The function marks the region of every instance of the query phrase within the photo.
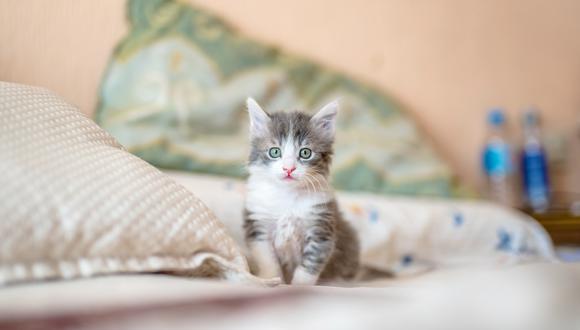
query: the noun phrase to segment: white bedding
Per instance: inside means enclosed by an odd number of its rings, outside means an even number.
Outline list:
[[[7,287],[0,290],[0,328],[151,329],[468,329],[580,329],[580,263],[567,264],[555,261],[549,238],[537,224],[523,215],[485,203],[402,199],[340,193],[339,199],[347,218],[358,229],[363,241],[363,262],[367,265],[392,271],[398,276],[326,287],[280,287],[269,288],[198,279],[190,279],[161,275],[119,275],[61,282],[33,283]],[[228,179],[177,173],[170,173],[173,178],[198,195],[227,226],[235,238],[241,243],[241,208],[243,197],[243,183]],[[412,255],[411,260],[401,263],[401,255]],[[499,235],[498,227],[510,235]]]
[[[151,329],[385,329],[442,328],[447,329],[580,329],[580,264],[557,263],[549,238],[538,224],[522,214],[487,203],[440,200],[389,198],[362,194],[340,193],[338,199],[345,217],[358,232],[362,243],[363,265],[398,275],[373,281],[363,280],[332,287],[261,287],[233,283],[148,274],[116,275],[66,281],[13,284],[0,288],[0,328]],[[184,216],[181,228],[161,211],[174,214],[178,211],[150,196],[171,192],[156,185],[145,185],[148,189],[125,190],[124,201],[132,200],[142,207],[148,199],[159,214],[147,209],[143,215],[118,213],[116,218],[100,209],[102,217],[94,220],[78,237],[65,230],[59,235],[54,234],[54,227],[88,222],[84,212],[78,213],[72,221],[52,221],[51,232],[45,232],[46,227],[33,223],[15,236],[11,230],[5,230],[4,243],[9,237],[18,249],[5,248],[2,252],[11,258],[17,255],[12,250],[32,253],[41,260],[73,260],[85,250],[68,243],[99,236],[98,228],[104,225],[109,234],[101,237],[122,237],[124,244],[94,245],[132,262],[130,251],[140,251],[138,256],[153,257],[154,267],[116,267],[119,263],[105,264],[116,271],[149,272],[162,269],[156,256],[181,253],[188,258],[200,251],[220,251],[245,267],[245,261],[230,238],[202,203],[178,186],[179,194],[168,194],[184,214],[203,213],[199,218]],[[171,172],[170,176],[193,192],[224,222],[229,232],[243,246],[241,226],[244,184],[230,179]],[[110,181],[124,187],[139,173],[109,160],[117,174],[108,180],[93,180],[93,160],[80,162],[75,155],[59,156],[47,149],[5,143],[12,156],[14,150],[19,152],[25,165],[34,152],[43,151],[48,158],[83,166],[54,167],[53,179],[62,181],[61,190],[66,192],[71,186],[68,180],[81,185],[86,180],[93,205],[74,197],[81,207],[104,206],[91,192],[103,198],[120,193],[97,185]],[[16,123],[11,117],[26,113],[13,107],[21,105],[28,111],[38,111],[34,98],[7,102],[10,128]],[[19,196],[26,200],[40,195],[16,189],[6,190],[7,198]],[[29,246],[40,231],[60,253],[51,253],[46,241]],[[39,175],[21,184],[30,189],[48,176],[34,167]],[[47,199],[58,200],[59,195],[47,190],[47,194],[37,198],[40,206],[47,207]],[[71,132],[55,120],[43,123],[63,131],[58,137],[69,136]],[[24,136],[25,140],[10,139],[22,143],[33,136],[28,134],[31,124],[24,125],[15,134]],[[38,104],[51,105],[58,111],[68,108],[50,97]],[[141,175],[140,180],[155,177],[173,187],[177,186],[154,170],[152,175]],[[29,95],[20,87],[5,88],[11,101],[16,88],[20,97]],[[110,231],[112,225],[118,226],[122,222],[133,230]],[[79,275],[65,266],[61,279]],[[47,272],[36,267],[35,279],[46,278]],[[32,220],[48,222],[49,211],[46,216],[30,216]],[[85,138],[63,140],[63,145],[85,141]],[[14,210],[22,210],[23,203],[13,201]],[[67,204],[57,204],[56,210],[68,210]],[[86,140],[93,146],[98,132]],[[81,275],[103,274],[85,269]],[[16,174],[28,168],[13,165]],[[93,249],[91,257],[105,251]],[[22,222],[16,221],[13,227],[21,229]],[[173,235],[162,234],[170,226]],[[173,269],[179,269],[179,264],[171,263]],[[43,134],[38,142],[44,146]],[[117,197],[109,203],[116,206]],[[92,150],[79,146],[80,151]],[[143,162],[131,157],[143,167]],[[60,112],[47,112],[51,116]]]
[[[439,268],[503,265],[509,265],[527,262],[547,262],[556,260],[551,240],[548,235],[537,222],[525,214],[487,202],[445,199],[386,197],[374,195],[339,192],[337,196],[342,213],[359,234],[362,251],[362,261],[364,265],[400,276],[407,276]],[[243,247],[242,217],[244,189],[244,182],[228,178],[179,172],[166,172],[169,176],[198,196],[226,226],[234,238]]]
[[[0,294],[0,328],[143,329],[420,329],[580,329],[580,264],[548,263],[535,263],[501,268],[480,267],[438,271],[419,276],[384,280],[380,282],[358,283],[359,287],[353,288],[325,287],[285,287],[269,288],[245,286],[222,282],[155,275],[132,275],[104,277],[62,282],[23,285],[4,288]]]

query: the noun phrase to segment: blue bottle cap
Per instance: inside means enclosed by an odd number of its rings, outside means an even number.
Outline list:
[[[493,108],[495,109],[491,109],[488,113],[487,120],[490,125],[497,126],[501,126],[505,121],[505,116],[503,110],[499,108]]]
[[[532,108],[531,108],[524,113],[523,117],[523,121],[524,125],[531,126],[537,125],[539,121],[539,115],[537,110]]]

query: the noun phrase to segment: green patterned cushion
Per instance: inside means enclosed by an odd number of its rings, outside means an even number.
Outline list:
[[[339,99],[341,106],[339,111],[335,160],[333,166],[333,183],[339,189],[418,195],[453,196],[454,187],[449,168],[422,138],[416,126],[400,105],[384,94],[369,86],[307,60],[296,57],[242,36],[217,17],[178,1],[148,0],[133,0],[128,3],[130,32],[115,50],[101,86],[97,118],[98,123],[115,136],[128,150],[151,163],[161,167],[241,177],[245,175],[245,162],[248,151],[248,120],[243,101],[249,96],[255,97],[266,110],[297,109],[315,110],[329,100]]]

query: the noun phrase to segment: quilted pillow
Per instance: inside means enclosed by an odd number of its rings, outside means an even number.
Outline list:
[[[247,264],[238,247],[226,232],[223,226],[199,199],[153,167],[127,152],[108,134],[77,110],[46,90],[9,83],[0,82],[0,284],[52,278],[69,278],[121,272],[154,272],[163,271],[203,275],[214,275],[232,279],[251,278],[247,271]]]
[[[454,194],[455,188],[450,170],[422,137],[415,124],[400,105],[386,95],[362,83],[313,63],[290,55],[242,36],[222,21],[204,11],[179,1],[165,0],[133,0],[128,2],[129,34],[116,48],[101,86],[97,121],[131,151],[156,166],[240,177],[245,174],[244,164],[248,153],[247,115],[244,109],[244,101],[249,95],[255,98],[269,111],[302,109],[309,112],[334,99],[340,99],[341,108],[337,126],[336,156],[332,168],[334,186],[339,189],[371,191],[377,193],[448,196]]]

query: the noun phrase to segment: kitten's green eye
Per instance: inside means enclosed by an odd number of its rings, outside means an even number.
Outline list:
[[[277,147],[274,147],[270,148],[268,153],[271,158],[277,158],[281,157],[281,149]]]
[[[307,148],[301,148],[299,154],[300,158],[304,159],[308,159],[311,158],[312,154],[312,153],[311,149]]]

